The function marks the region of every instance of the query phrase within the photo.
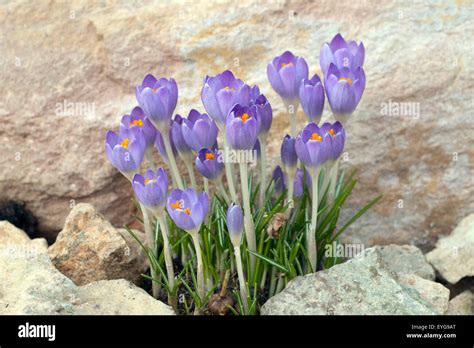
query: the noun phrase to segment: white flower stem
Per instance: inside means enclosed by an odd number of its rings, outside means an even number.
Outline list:
[[[266,166],[267,166],[266,161],[266,139],[261,138],[260,144],[261,150],[261,154],[260,181],[260,185],[259,200],[260,206],[261,208],[264,204],[265,193],[267,185]]]
[[[287,203],[290,203],[287,209],[287,214],[289,214],[294,207],[293,205],[294,185],[294,180],[296,172],[296,168],[285,168],[287,179]]]
[[[172,150],[172,148],[170,140],[169,133],[164,131],[162,134],[165,147],[171,172],[177,185],[179,189],[184,189],[184,187],[181,176],[180,175],[177,166],[174,154]]]
[[[197,187],[196,180],[193,168],[192,163],[188,162],[189,161],[184,161],[187,168],[187,170],[189,174],[192,188],[196,191],[197,191]]]
[[[236,259],[236,263],[238,275],[240,290],[241,299],[243,304],[245,314],[248,314],[249,310],[248,303],[248,294],[247,292],[245,279],[243,271],[242,262],[240,251],[240,246],[234,246],[234,252]]]
[[[246,237],[249,250],[256,252],[256,243],[254,225],[250,205],[250,198],[248,184],[248,174],[247,163],[239,163],[241,177],[242,195],[244,210],[244,224]],[[251,271],[253,272],[255,264],[255,257],[252,253],[248,256],[250,257]]]
[[[198,294],[201,300],[201,302],[203,302],[205,298],[205,288],[204,277],[203,264],[200,244],[199,241],[199,236],[198,231],[191,231],[193,232],[189,232],[193,240],[193,242],[195,246],[196,255],[197,259],[197,276]]]
[[[209,182],[208,178],[204,177],[203,179],[204,185],[204,189],[205,193],[209,196]]]
[[[166,270],[167,270],[168,284],[171,291],[175,290],[174,289],[174,272],[172,254],[171,247],[169,241],[169,232],[164,211],[156,217],[159,223],[163,238],[163,242]],[[168,301],[171,306],[176,309],[177,308],[176,299],[174,296],[168,296]]]
[[[227,183],[229,187],[229,191],[233,202],[238,203],[238,199],[236,191],[234,184],[234,179],[232,163],[229,162],[227,158],[227,143],[225,133],[224,135],[224,160]]]
[[[149,165],[150,169],[153,169],[151,170],[156,171],[156,164],[153,158],[153,156],[152,149],[154,148],[150,148],[145,151],[145,156]]]
[[[318,181],[320,170],[319,166],[318,168],[312,170],[312,175],[311,173],[312,181],[312,202],[311,219],[311,223],[309,232],[309,236],[307,236],[307,247],[308,257],[314,273],[317,269],[317,245],[316,230],[317,224],[318,202]]]
[[[335,198],[335,194],[339,168],[339,164],[340,158],[338,158],[335,162],[331,170],[331,179],[329,189],[329,202],[333,202]]]
[[[286,109],[289,117],[290,127],[290,134],[293,138],[297,136],[297,127],[296,122],[297,110],[299,105],[299,101],[298,100],[294,101],[289,101],[283,100]]]
[[[222,178],[221,176],[218,180],[218,185],[220,192],[222,195],[227,204],[231,203],[230,202],[230,199],[223,185]]]
[[[147,209],[144,205],[140,204],[143,216],[144,229],[145,231],[146,243],[150,249],[152,254],[155,259],[157,258],[156,251],[156,240],[154,231],[150,217],[150,215]],[[150,262],[150,269],[151,277],[155,280],[152,281],[152,293],[154,298],[158,298],[161,290],[161,287],[159,283],[155,281],[158,280],[158,274],[153,266]]]

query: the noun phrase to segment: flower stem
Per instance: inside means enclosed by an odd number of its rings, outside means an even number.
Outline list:
[[[223,197],[227,204],[228,204],[230,203],[230,199],[223,185],[222,178],[219,178],[218,181],[218,186],[221,193]]]
[[[266,163],[266,139],[261,139],[260,143],[261,149],[261,156],[260,181],[260,185],[259,200],[260,206],[261,208],[264,204],[265,193],[267,185],[266,168],[267,164]]]
[[[180,175],[177,166],[174,154],[172,150],[169,134],[168,132],[162,132],[165,148],[168,158],[170,169],[174,178],[179,189],[184,189],[184,186]]]
[[[192,231],[194,232],[189,232],[191,235],[195,248],[197,260],[197,276],[198,294],[201,300],[201,305],[204,301],[205,297],[205,290],[204,277],[203,264],[200,244],[199,241],[199,236],[198,231]]]
[[[333,202],[335,195],[337,181],[339,168],[339,162],[340,158],[338,158],[335,162],[331,170],[331,179],[329,189],[329,202]]]
[[[157,259],[156,250],[156,240],[154,230],[152,226],[150,216],[148,211],[146,207],[141,204],[140,205],[142,211],[144,227],[146,240],[148,247],[149,247],[154,258]],[[154,298],[158,298],[161,290],[160,284],[156,282],[158,275],[154,266],[150,262],[150,272],[153,279],[152,284],[152,293]]]
[[[298,100],[294,101],[289,101],[283,100],[286,109],[289,117],[290,127],[290,134],[293,138],[297,136],[297,130],[296,121],[297,110],[299,105],[299,101]]]
[[[170,289],[170,293],[174,293],[174,272],[171,248],[169,241],[169,233],[168,226],[166,222],[166,218],[163,211],[157,218],[159,223],[163,238],[164,246],[163,244],[164,249],[165,263],[167,272],[168,280],[168,284]],[[168,294],[168,302],[176,311],[177,309],[176,297],[171,294]]]
[[[312,170],[312,200],[311,223],[309,233],[307,240],[307,248],[308,256],[313,272],[316,272],[317,268],[317,245],[316,230],[317,224],[318,202],[318,181],[320,170],[319,166],[318,168]]]
[[[145,151],[145,156],[147,160],[149,167],[154,171],[156,171],[156,164],[153,158],[152,151],[153,148],[150,148]]]
[[[240,169],[241,178],[242,194],[244,209],[244,224],[246,237],[249,250],[256,252],[256,243],[254,225],[250,205],[250,198],[248,184],[248,172],[247,163],[239,163]],[[255,265],[255,257],[252,253],[248,256],[250,257],[251,271],[253,272]]]
[[[190,177],[191,185],[194,190],[197,191],[197,187],[196,180],[193,168],[192,163],[185,161],[185,164],[187,168],[188,173]]]
[[[230,163],[227,159],[227,151],[228,151],[227,147],[227,143],[225,135],[224,136],[224,151],[225,153],[224,160],[227,183],[229,187],[230,194],[233,202],[237,203],[238,199],[233,179],[233,170],[232,163]]]
[[[249,314],[248,300],[248,296],[247,292],[245,279],[243,271],[242,262],[240,251],[240,246],[234,246],[234,253],[236,258],[236,262],[238,275],[240,290],[241,299],[243,304],[245,314]]]
[[[285,168],[286,173],[287,177],[287,203],[291,203],[288,206],[287,211],[287,215],[288,217],[291,211],[294,207],[293,197],[294,193],[294,179],[296,172],[296,168]]]

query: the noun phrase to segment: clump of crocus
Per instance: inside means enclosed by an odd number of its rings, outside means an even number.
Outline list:
[[[198,294],[202,301],[206,295],[204,274],[201,248],[199,240],[199,230],[207,215],[209,206],[209,200],[207,194],[204,192],[197,194],[193,189],[189,188],[185,190],[174,189],[171,193],[167,201],[166,206],[167,210],[173,221],[178,227],[184,230],[191,235],[195,248],[197,260],[197,272]]]
[[[234,247],[234,253],[236,260],[237,270],[238,274],[241,299],[244,307],[244,311],[247,313],[249,309],[248,304],[248,295],[247,286],[244,275],[243,270],[241,252],[240,248],[242,237],[243,229],[243,222],[244,218],[242,212],[242,210],[238,204],[232,203],[229,207],[227,213],[227,224],[231,242]]]
[[[287,110],[289,116],[291,131],[291,135],[295,136],[297,131],[296,122],[296,114],[299,103],[298,97],[300,85],[303,79],[308,79],[308,66],[304,58],[292,55],[294,54],[290,51],[286,51],[280,56],[275,57],[267,67],[267,76],[270,83],[274,90],[279,94],[283,101]]]

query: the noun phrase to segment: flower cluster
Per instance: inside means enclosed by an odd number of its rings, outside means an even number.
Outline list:
[[[269,83],[284,102],[290,119],[291,133],[284,136],[281,147],[281,164],[273,172],[271,185],[267,185],[266,145],[273,120],[273,110],[266,96],[261,94],[259,86],[250,86],[227,70],[215,76],[205,76],[201,92],[201,98],[205,113],[192,108],[186,117],[174,115],[178,100],[178,85],[173,78],[156,78],[149,73],[136,88],[137,105],[129,114],[122,117],[118,134],[112,131],[106,133],[106,154],[111,163],[130,181],[143,214],[148,247],[152,255],[158,256],[155,231],[151,218],[155,218],[162,234],[164,258],[167,272],[170,305],[176,306],[176,298],[171,294],[176,291],[171,244],[169,240],[169,217],[178,228],[191,235],[197,261],[197,285],[199,298],[203,301],[209,289],[209,278],[204,271],[199,232],[209,216],[211,189],[217,190],[216,194],[228,206],[227,228],[233,247],[240,285],[240,294],[244,309],[248,310],[246,278],[252,277],[257,249],[254,213],[257,208],[265,209],[265,192],[287,192],[287,213],[291,214],[294,200],[301,199],[305,191],[311,191],[312,203],[312,216],[310,233],[306,241],[310,266],[308,270],[317,270],[316,236],[319,176],[324,172],[323,189],[333,195],[338,173],[338,165],[345,143],[344,126],[358,105],[365,87],[365,75],[363,69],[365,50],[363,44],[352,41],[346,42],[339,33],[322,47],[319,59],[324,79],[315,74],[308,79],[309,69],[306,60],[287,51],[272,60],[266,68]],[[261,165],[259,174],[260,198],[258,205],[251,201],[251,188],[249,184],[255,171],[249,171],[248,163],[241,159],[234,162],[227,160],[230,152],[256,152]],[[174,189],[168,195],[169,185],[168,175],[163,168],[156,169],[154,158],[157,149],[168,168]],[[310,123],[299,133],[296,121],[297,108],[300,104]],[[336,122],[321,124],[326,96]],[[180,172],[178,158],[187,169],[188,179]],[[237,182],[236,163],[240,174],[240,191]],[[151,262],[152,277],[159,275]],[[250,266],[244,270],[242,261],[249,260]],[[241,257],[241,244],[245,241],[245,254]],[[154,296],[161,290],[154,286]],[[202,175],[196,179],[195,169]],[[147,165],[144,175],[139,173]],[[200,192],[201,181],[205,190]]]

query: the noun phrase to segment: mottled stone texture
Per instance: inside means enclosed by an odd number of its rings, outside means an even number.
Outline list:
[[[415,244],[425,250],[431,249],[439,236],[447,233],[468,213],[474,211],[473,150],[470,139],[474,130],[472,119],[473,74],[472,41],[474,30],[471,2],[327,1],[243,2],[154,2],[114,3],[44,1],[3,3],[0,8],[1,35],[0,106],[2,155],[0,159],[0,198],[23,199],[39,219],[41,229],[51,240],[61,228],[72,201],[93,203],[114,224],[120,226],[131,219],[132,205],[129,185],[106,160],[104,150],[104,133],[109,128],[117,129],[120,116],[135,105],[134,88],[148,72],[176,78],[181,95],[176,112],[186,115],[191,106],[203,111],[199,95],[203,77],[229,68],[250,84],[259,84],[275,109],[275,119],[268,151],[276,157],[284,133],[289,129],[282,103],[266,79],[266,64],[276,55],[288,49],[307,59],[311,74],[320,72],[318,58],[320,46],[340,31],[347,39],[363,40],[366,48],[367,87],[361,102],[347,130],[347,160],[341,164],[345,170],[358,169],[360,181],[343,214],[343,220],[377,194],[384,193],[383,200],[348,231],[347,240],[366,244]],[[393,103],[415,103],[410,115],[397,116],[393,105],[388,112],[389,101]],[[326,104],[325,119],[330,115]],[[74,103],[72,113],[67,103]],[[305,118],[300,113],[300,126]]]

